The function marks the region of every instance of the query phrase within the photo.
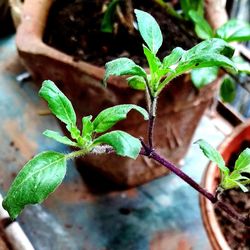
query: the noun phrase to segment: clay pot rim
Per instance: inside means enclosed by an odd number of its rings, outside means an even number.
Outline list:
[[[207,199],[204,196],[200,195],[200,202],[201,212],[203,223],[208,235],[211,244],[214,250],[231,250],[231,248],[228,244],[220,228],[215,212],[213,204]],[[219,170],[215,163],[209,163],[204,173],[202,180],[202,186],[208,191],[214,193],[216,185],[216,180],[219,176]],[[232,143],[237,140],[237,138],[241,136],[250,126],[250,119],[244,123],[236,127],[233,133],[229,136],[222,142],[218,148],[218,150],[222,155],[225,161],[229,160],[224,158],[227,147]],[[236,149],[239,146],[235,146]]]

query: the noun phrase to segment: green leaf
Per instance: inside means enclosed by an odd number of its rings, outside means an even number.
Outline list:
[[[243,152],[242,151],[235,163],[235,168],[233,169],[238,171],[236,172],[245,172],[250,173],[250,148],[246,148]]]
[[[157,53],[162,44],[163,40],[162,34],[159,26],[155,19],[151,15],[146,12],[136,9],[135,8],[135,12],[137,19],[139,31],[143,39],[147,45],[150,50],[155,54]]]
[[[68,98],[60,91],[52,81],[48,80],[44,81],[41,88],[39,92],[39,96],[43,97],[42,98],[48,102],[48,106],[51,111],[56,117],[67,125],[71,126],[71,125],[76,123],[76,115],[75,113],[72,105]]]
[[[231,102],[235,99],[236,95],[236,84],[234,80],[234,79],[227,75],[228,76],[225,76],[221,85],[220,91],[220,95],[224,103],[225,102]]]
[[[203,0],[180,0],[180,2],[181,8],[183,12],[186,19],[189,19],[189,11],[192,10],[197,11],[197,13],[201,16],[203,16],[204,12],[203,7]]]
[[[103,32],[112,33],[113,29],[113,19],[117,3],[121,0],[112,0],[109,4],[107,10],[106,10],[103,18],[101,24],[101,31]]]
[[[246,61],[240,56],[234,56],[232,59],[238,71],[241,72],[245,73],[250,74],[250,63]]]
[[[229,173],[229,169],[225,166],[225,163],[222,157],[219,152],[215,149],[208,143],[204,140],[201,139],[196,142],[197,143],[204,154],[208,159],[216,163],[221,171],[224,173]]]
[[[163,66],[164,68],[168,68],[173,65],[177,64],[181,58],[186,52],[186,51],[179,47],[175,47],[177,48],[173,49],[171,53],[163,59]]]
[[[125,132],[117,130],[118,131],[113,131],[109,133],[107,133],[101,136],[94,140],[94,145],[101,144],[107,144],[113,147],[117,154],[117,155],[130,157],[131,158],[136,159],[141,149],[141,144],[140,140],[132,136]]]
[[[14,219],[18,216],[23,209],[25,205],[32,204],[40,203],[47,198],[49,194],[53,192],[62,182],[66,172],[66,161],[64,155],[56,152],[50,151],[45,152],[41,153],[28,162],[19,173],[12,184],[3,202],[3,206],[8,212],[11,218]]]
[[[132,76],[128,78],[127,77],[128,85],[132,88],[138,90],[145,90],[146,83],[144,78],[140,76]]]
[[[82,120],[83,127],[82,132],[82,136],[88,139],[89,140],[91,140],[91,136],[93,132],[93,123],[91,122],[92,118],[91,114],[90,116],[83,117]]]
[[[182,57],[176,69],[176,72],[178,75],[189,70],[194,68],[198,68],[214,66],[219,66],[224,67],[232,71],[232,70],[236,71],[234,63],[229,59],[233,56],[234,50],[229,44],[222,40],[217,38],[212,38],[214,39],[209,39],[198,44],[186,52]]]
[[[116,124],[117,122],[126,118],[128,112],[133,109],[137,111],[142,114],[145,120],[148,120],[149,116],[148,117],[148,112],[144,109],[136,105],[130,104],[122,104],[124,105],[119,105],[105,109],[99,113],[93,122],[93,130],[98,133],[101,133],[106,131]]]
[[[78,146],[77,143],[74,142],[69,139],[68,137],[60,135],[58,132],[49,130],[47,130],[43,132],[43,136],[44,135],[54,140],[63,144],[76,147]]]
[[[218,29],[217,28],[216,34],[219,38],[223,39],[228,42],[232,42],[234,41],[241,42],[250,40],[250,24],[241,20],[237,20],[232,19],[234,20],[230,20]]]
[[[204,16],[200,16],[197,11],[193,10],[191,10],[188,12],[189,16],[195,24],[195,31],[198,37],[205,40],[205,39],[209,39],[214,37],[214,35],[213,30],[209,24],[203,17]]]
[[[201,88],[211,83],[216,79],[217,79],[218,73],[219,68],[217,67],[205,67],[207,68],[203,68],[193,69],[191,72],[191,79],[196,88],[200,89]]]
[[[150,50],[145,46],[143,44],[143,50],[145,55],[147,59],[151,74],[157,73],[157,72],[159,69],[161,65],[161,62],[159,58]]]
[[[120,58],[113,60],[105,64],[105,70],[106,68],[104,79],[104,84],[106,84],[109,77],[113,75],[114,76],[131,75],[135,75],[139,76],[146,77],[147,75],[144,69],[137,65],[131,60],[127,58]]]

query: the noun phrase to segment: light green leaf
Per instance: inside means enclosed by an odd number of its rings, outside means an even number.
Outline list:
[[[132,88],[138,90],[145,90],[146,83],[143,77],[139,76],[132,76],[128,78],[127,77],[128,85]]]
[[[234,56],[232,59],[238,71],[241,72],[245,73],[250,74],[250,63],[246,61],[240,56]]]
[[[231,19],[233,20],[230,20],[218,29],[217,29],[216,33],[217,37],[218,37],[225,40],[225,41],[230,42],[236,41],[241,42],[250,40],[250,24],[241,20]]]
[[[163,40],[162,34],[159,26],[155,19],[151,15],[146,12],[136,9],[135,8],[135,12],[137,19],[139,31],[143,39],[147,45],[150,50],[155,54],[157,53],[162,44]]]
[[[200,89],[205,86],[211,83],[217,78],[218,74],[219,67],[207,67],[206,68],[202,68],[194,69],[191,71],[191,79],[196,88]]]
[[[177,48],[173,49],[171,53],[163,59],[163,66],[164,68],[168,68],[173,65],[177,64],[183,55],[184,53],[185,55],[186,51],[179,47],[175,47]]]
[[[149,116],[148,117],[148,112],[144,109],[136,105],[130,104],[121,104],[123,105],[119,105],[112,107],[108,108],[100,112],[94,120],[93,123],[93,130],[98,133],[102,133],[106,131],[116,124],[117,122],[122,120],[125,119],[129,111],[133,109],[137,111],[142,114],[145,120],[148,120]]]
[[[112,33],[113,29],[113,19],[117,3],[121,0],[112,0],[109,4],[107,10],[106,9],[103,19],[102,17],[101,27],[101,31],[103,32]]]
[[[101,136],[94,140],[94,145],[101,144],[107,144],[113,147],[117,154],[117,155],[130,157],[131,158],[136,159],[141,149],[141,144],[140,140],[132,136],[125,132],[117,130],[118,131],[113,131],[109,133],[107,133]]]
[[[235,166],[234,170],[237,170],[239,172],[250,172],[250,148],[247,148],[243,151],[242,151],[235,163]]]
[[[76,123],[76,116],[72,105],[70,101],[56,86],[52,81],[48,80],[45,80],[47,81],[44,81],[41,88],[39,92],[39,96],[43,97],[42,98],[48,102],[48,106],[51,111],[56,117],[67,125],[71,126],[71,125]]]
[[[207,158],[217,164],[220,170],[224,173],[229,173],[229,169],[225,166],[225,163],[222,157],[219,152],[215,149],[208,143],[204,140],[201,139],[196,142],[199,146],[202,151]]]
[[[88,139],[89,140],[91,140],[91,136],[93,132],[93,123],[91,122],[92,118],[91,114],[90,116],[83,117],[82,120],[82,126],[83,124],[82,132],[82,136]]]
[[[43,132],[43,136],[44,135],[54,140],[63,144],[76,147],[78,146],[77,143],[74,142],[69,139],[68,137],[60,135],[58,132],[49,130],[47,130]]]
[[[236,93],[236,81],[235,83],[234,79],[227,75],[228,76],[225,76],[221,85],[220,91],[220,95],[224,103],[225,102],[231,102],[235,99]]]
[[[147,75],[144,69],[137,65],[131,60],[127,58],[120,58],[113,60],[105,64],[105,70],[106,68],[104,79],[104,84],[106,84],[109,77],[113,75],[114,76],[131,75],[135,75],[139,76],[146,77]]]
[[[198,37],[205,40],[205,39],[209,39],[214,37],[214,34],[212,29],[208,22],[202,17],[204,16],[200,16],[197,11],[193,10],[191,10],[188,12],[189,16],[195,24],[195,31]]]
[[[66,161],[64,155],[56,152],[50,151],[45,152],[41,153],[28,162],[19,173],[12,184],[3,202],[3,206],[8,212],[11,218],[14,219],[18,216],[23,209],[25,205],[32,204],[40,203],[47,198],[49,194],[53,192],[62,182],[66,172]]]

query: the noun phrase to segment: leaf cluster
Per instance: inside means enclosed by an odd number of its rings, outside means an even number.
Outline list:
[[[249,176],[250,172],[250,148],[247,148],[243,151],[242,151],[238,157],[232,170],[229,169],[226,165],[220,153],[210,145],[210,144],[203,140],[199,140],[195,143],[197,143],[206,157],[213,162],[216,163],[220,171],[221,177],[219,186],[223,189],[226,190],[226,189],[239,188],[244,192],[248,191],[247,185],[249,185],[250,184],[250,180]]]

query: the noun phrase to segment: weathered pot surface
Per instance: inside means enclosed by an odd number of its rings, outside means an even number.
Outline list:
[[[111,78],[107,89],[100,85],[104,75],[104,69],[82,61],[77,62],[70,56],[46,45],[42,39],[48,13],[53,0],[26,0],[23,9],[21,23],[18,28],[17,37],[17,48],[21,59],[36,81],[40,83],[46,79],[53,80],[68,97],[72,102],[77,114],[80,118],[84,115],[95,115],[105,108],[118,104],[131,103],[146,107],[145,100],[143,92],[129,89],[124,78],[116,77]],[[159,98],[158,111],[158,117],[156,121],[155,134],[155,148],[164,156],[176,164],[181,160],[186,153],[193,134],[206,108],[211,104],[218,85],[218,81],[198,91],[193,86],[188,75],[186,75],[178,78],[166,88]],[[149,159],[140,157],[135,161],[113,155],[105,155],[101,156],[89,156],[82,158],[86,165],[90,165],[117,183],[124,186],[134,186],[140,184],[167,173],[166,169],[156,164]],[[119,123],[117,128],[122,129],[136,136],[142,136],[146,138],[147,123],[135,112],[131,112],[127,121]]]
[[[220,226],[217,220],[213,204],[208,200],[202,196],[200,196],[200,203],[203,222],[209,238],[211,244],[214,250],[229,250],[231,249],[226,240],[220,228]],[[249,121],[235,128],[234,132],[228,137],[226,139],[218,148],[218,150],[222,155],[226,163],[229,160],[231,155],[239,150],[242,142],[245,140],[250,140],[250,121]],[[218,167],[214,163],[210,163],[207,167],[203,179],[202,184],[209,192],[214,193],[217,187],[218,183],[218,179],[220,175]]]

